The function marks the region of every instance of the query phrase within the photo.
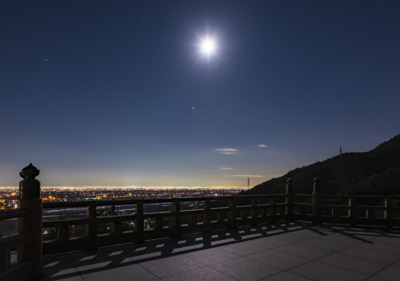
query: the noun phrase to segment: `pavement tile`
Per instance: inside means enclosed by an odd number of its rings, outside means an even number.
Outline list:
[[[291,269],[288,271],[292,273],[298,274],[307,278],[308,278],[320,281],[352,281],[365,280],[369,275],[359,273],[357,272],[338,267],[322,263],[317,261],[313,261],[299,266]]]
[[[386,244],[390,246],[390,245],[398,247],[400,247],[400,235],[398,235],[388,234],[388,236],[384,236],[378,237],[375,239],[374,240],[375,243],[382,244]]]
[[[63,276],[57,275],[59,276],[44,276],[42,280],[41,278],[40,281],[60,281],[58,280],[67,281],[86,281],[80,275],[69,277]]]
[[[48,281],[53,280],[59,280],[78,281],[82,281],[83,279],[73,263],[70,260],[66,254],[58,254],[60,255],[45,256],[43,259],[43,265],[44,265],[43,269],[44,277],[42,280]]]
[[[354,228],[350,228],[340,232],[340,234],[345,235],[349,237],[352,237],[361,241],[374,241],[374,240],[382,235],[380,230],[360,229]]]
[[[141,266],[137,264],[128,265],[124,266],[109,268],[104,268],[101,270],[97,270],[93,272],[81,274],[85,281],[106,281],[115,280],[116,276],[118,281],[124,281],[139,280],[144,281],[149,280],[153,280],[157,278],[156,276]]]
[[[209,266],[216,270],[236,279],[246,281],[258,280],[266,277],[280,271],[280,269],[254,260],[246,257],[241,257],[239,258],[233,259],[214,264]]]
[[[235,238],[231,237],[232,238],[220,239],[216,240],[211,242],[210,245],[213,246],[223,245],[233,243],[238,241]]]
[[[120,263],[124,263],[129,261],[132,262],[144,262],[148,260],[152,260],[156,258],[163,258],[161,252],[152,252],[150,253],[145,253],[137,254],[133,253],[127,256],[126,260],[124,260]]]
[[[297,280],[301,281],[318,280],[348,280],[355,281],[359,280],[382,281],[400,280],[400,231],[389,231],[325,225],[319,226],[303,223],[280,224],[244,228],[238,230],[214,232],[209,235],[185,235],[179,239],[160,239],[148,241],[142,244],[129,244],[107,247],[91,252],[74,252],[43,257],[45,281],[55,280],[59,281],[124,280],[176,280],[180,281],[191,280]]]
[[[397,262],[389,266],[375,275],[374,277],[381,278],[385,280],[396,281],[400,279],[400,261]]]
[[[336,251],[341,250],[348,247],[348,245],[338,242],[329,241],[325,240],[315,239],[311,239],[306,241],[300,242],[300,244],[308,247],[312,247],[321,249],[325,249],[333,251]]]
[[[89,264],[94,263],[109,261],[111,259],[109,256],[108,257],[109,253],[101,250],[97,251],[89,251],[91,252],[83,251],[67,253],[68,256],[71,261],[77,266]]]
[[[262,247],[266,249],[270,249],[277,248],[282,246],[291,244],[292,242],[287,241],[279,240],[279,236],[275,236],[274,238],[270,237],[265,237],[247,241],[244,243],[247,243],[253,246],[260,247]]]
[[[399,246],[392,244],[383,243],[378,240],[374,240],[373,244],[363,243],[359,245],[361,247],[372,250],[376,250],[386,252],[397,254],[400,253],[400,246]],[[395,242],[394,240],[393,242]]]
[[[311,247],[300,244],[294,244],[290,245],[281,247],[277,250],[288,254],[297,256],[309,259],[315,259],[335,252],[334,250],[326,249],[322,249],[314,247]]]
[[[224,250],[223,247],[214,247],[216,248],[212,248],[193,252],[185,254],[185,256],[196,261],[206,265],[221,262],[227,260],[236,258],[241,257],[238,255]]]
[[[334,254],[323,257],[317,261],[337,266],[362,273],[371,275],[386,267],[388,265],[382,262],[369,260],[361,257],[354,258],[353,256],[346,255],[339,253],[334,253]]]
[[[262,281],[315,281],[313,280],[308,278],[292,273],[285,271],[276,274],[259,280]]]
[[[318,238],[327,236],[330,232],[325,231],[321,229],[316,229],[318,228],[312,229],[313,228],[308,229],[300,228],[301,229],[293,232],[292,232],[293,234],[307,238]]]
[[[285,270],[293,267],[305,263],[309,261],[308,259],[296,256],[282,252],[274,250],[268,250],[258,253],[257,253],[247,256],[248,258],[253,259],[259,262],[267,264]]]
[[[369,249],[362,246],[354,246],[340,251],[340,253],[356,257],[364,258],[369,260],[387,263],[392,263],[398,260],[400,256],[397,254],[389,252],[384,252],[373,248]]]
[[[189,258],[182,255],[177,255],[179,256],[174,256],[165,258],[157,259],[145,262],[140,263],[143,267],[155,275],[160,278],[179,273],[189,270],[192,270],[199,267],[199,263]]]
[[[318,240],[325,241],[330,241],[332,242],[344,244],[348,246],[355,245],[362,243],[363,243],[363,240],[359,240],[357,237],[353,237],[341,234],[330,234],[332,235],[323,236],[318,238]]]
[[[221,250],[222,249],[231,253],[233,253],[240,256],[245,256],[250,254],[259,252],[265,250],[264,248],[260,247],[254,246],[245,242],[236,242],[238,243],[228,244],[230,245],[221,246]]]
[[[166,281],[183,281],[187,280],[194,281],[233,281],[237,280],[227,275],[217,271],[211,268],[203,266],[200,267],[192,270],[185,271],[171,276],[162,277],[161,280]]]
[[[297,235],[296,232],[292,232],[294,233],[286,233],[272,236],[270,237],[278,240],[283,241],[284,241],[292,243],[296,243],[308,240],[311,238],[307,237],[306,237],[302,235]]]

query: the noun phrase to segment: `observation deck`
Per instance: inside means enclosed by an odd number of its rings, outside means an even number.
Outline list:
[[[273,194],[186,198],[115,200],[69,202],[42,202],[40,195],[40,182],[34,178],[40,173],[31,163],[19,173],[24,179],[20,184],[19,209],[0,212],[0,222],[17,218],[17,234],[0,239],[0,281],[52,280],[244,280],[398,280],[400,271],[400,197],[388,196],[324,195],[318,179],[314,181],[312,194],[295,194],[292,181],[288,179],[285,194]],[[43,220],[43,212],[50,209],[65,214],[75,209],[79,216],[62,216]],[[156,211],[148,206],[161,206]]]
[[[204,234],[194,234],[184,235],[179,238],[164,238],[147,241],[142,244],[128,244],[105,247],[94,251],[81,251],[45,256],[43,260],[45,280],[93,281],[106,280],[120,281],[125,280],[176,280],[180,281],[191,280],[294,280],[298,281],[315,280],[349,280],[353,281],[364,280],[379,281],[399,279],[400,267],[400,231],[327,225],[316,225],[304,222],[289,222],[284,223],[260,225],[253,227],[244,227],[233,230],[222,230]]]

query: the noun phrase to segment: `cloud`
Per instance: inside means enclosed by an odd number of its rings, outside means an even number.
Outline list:
[[[263,144],[256,145],[260,148],[271,148],[267,145]]]
[[[246,174],[241,174],[237,175],[233,175],[233,176],[238,177],[245,177],[260,178],[265,177],[264,175],[260,175]]]
[[[235,154],[239,152],[239,150],[232,148],[222,148],[218,149],[213,149],[216,151],[222,153],[220,154],[230,155]]]
[[[232,168],[230,167],[221,167],[222,170],[232,170]]]

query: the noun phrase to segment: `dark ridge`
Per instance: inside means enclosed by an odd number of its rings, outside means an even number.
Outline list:
[[[317,176],[321,181],[322,189],[324,194],[400,194],[400,134],[370,151],[362,153],[346,153],[333,157],[321,162],[319,162],[290,171],[282,177],[275,178],[258,185],[245,192],[245,194],[267,194],[284,193],[287,178],[291,178],[294,183],[294,189],[296,193],[311,193],[313,180]]]

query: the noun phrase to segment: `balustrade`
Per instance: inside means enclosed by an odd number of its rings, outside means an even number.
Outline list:
[[[23,169],[21,175],[24,179],[20,185],[19,209],[0,212],[0,221],[11,218],[18,218],[18,235],[0,239],[0,280],[24,280],[42,276],[42,255],[77,250],[94,250],[102,246],[132,242],[141,243],[148,239],[164,237],[177,237],[186,233],[205,232],[220,228],[236,228],[243,225],[254,225],[260,223],[273,223],[284,220],[297,220],[310,221],[315,224],[328,223],[336,223],[353,225],[372,225],[390,228],[400,226],[400,197],[323,195],[320,181],[316,178],[314,182],[312,194],[296,194],[293,185],[293,181],[288,178],[285,194],[247,195],[220,197],[120,200],[85,201],[79,202],[42,202],[38,195],[40,191],[40,184],[35,178],[40,172],[31,165]],[[64,217],[42,221],[42,209],[65,209],[76,208],[82,213],[79,217]],[[154,204],[170,205],[169,209],[157,213],[144,207]],[[16,265],[10,263],[10,250],[17,247],[18,257]],[[118,205],[135,211],[127,214],[118,212]],[[109,207],[111,212],[105,214]]]

